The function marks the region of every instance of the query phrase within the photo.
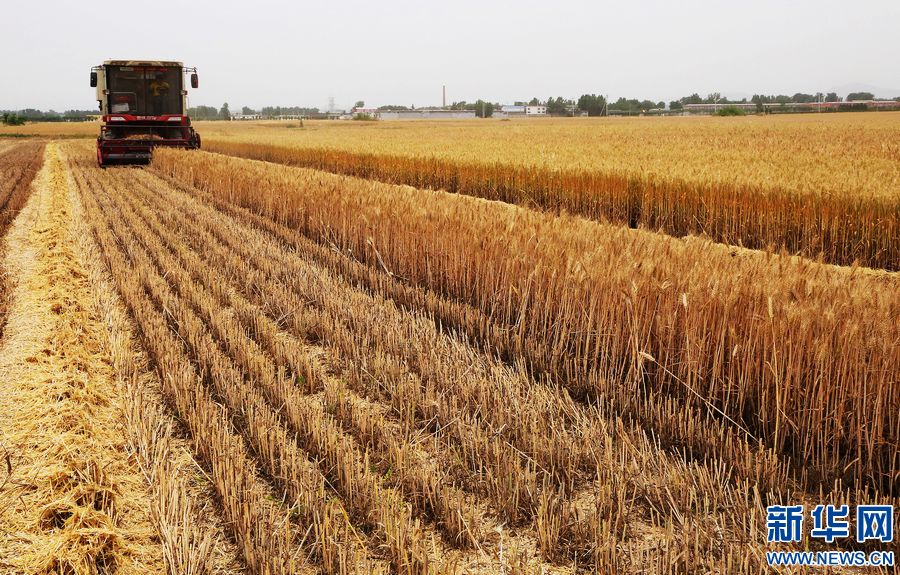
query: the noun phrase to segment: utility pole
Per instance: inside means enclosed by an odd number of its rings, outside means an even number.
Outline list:
[[[442,106],[443,109],[446,109],[446,85],[443,85],[443,89]]]

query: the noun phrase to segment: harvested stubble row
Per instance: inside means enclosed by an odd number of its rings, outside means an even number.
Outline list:
[[[326,495],[325,478],[294,444],[293,433],[284,429],[277,414],[266,403],[265,397],[286,392],[285,382],[277,380],[270,365],[234,326],[201,286],[196,285],[165,253],[165,248],[146,233],[143,222],[121,206],[107,205],[108,209],[128,227],[122,233],[136,235],[149,252],[140,255],[142,269],[152,269],[157,281],[156,293],[178,323],[180,336],[184,338],[204,373],[208,373],[214,395],[221,398],[237,418],[246,420],[239,427],[260,458],[266,471],[295,503],[290,511],[291,517],[303,519],[302,525],[309,528],[304,538],[328,572],[375,572],[380,569],[365,557],[364,549],[358,548],[359,536],[347,521],[347,513]],[[315,415],[315,412],[290,410],[286,415],[293,426],[303,422],[300,415]],[[264,394],[254,389],[253,381],[264,386]],[[163,277],[169,279],[168,286],[158,280]],[[222,352],[232,352],[232,358]],[[376,496],[368,501],[379,501]]]
[[[510,397],[510,387],[487,375],[485,385],[493,394],[470,388],[472,358],[462,347],[446,345],[429,320],[398,334],[385,327],[389,323],[380,315],[350,311],[371,307],[360,299],[337,303],[332,297],[321,300],[317,294],[334,292],[330,286],[301,284],[290,272],[291,265],[272,268],[269,259],[230,239],[228,231],[218,233],[220,240],[229,244],[245,258],[218,264],[227,269],[239,269],[241,261],[261,261],[266,273],[297,290],[303,297],[293,296],[280,285],[267,283],[260,295],[272,309],[298,309],[308,302],[320,301],[326,315],[305,324],[298,321],[296,313],[287,319],[300,334],[313,330],[317,338],[330,338],[368,369],[380,374],[381,363],[387,364],[386,380],[398,377],[395,362],[405,360],[415,367],[414,382],[397,381],[389,395],[394,411],[408,418],[418,410],[440,407],[445,411],[427,411],[425,419],[445,419],[459,426],[458,404],[441,401],[446,393],[440,385],[459,392],[473,412],[489,418],[495,427],[513,441],[523,432],[528,439],[521,445],[538,464],[566,483],[577,476],[581,465],[591,469],[590,446],[574,440],[593,436],[584,429],[572,436],[553,422],[572,422],[573,402],[568,394],[545,394],[525,380],[515,399]],[[699,413],[689,417],[672,400],[648,398],[643,402],[617,406],[619,410],[637,419],[665,441],[687,446],[691,451],[712,458],[725,457],[739,477],[752,480],[763,492],[785,487],[786,470],[774,453],[757,449],[724,425],[709,425]],[[298,253],[374,290],[411,309],[421,309],[451,325],[481,325],[482,329],[505,332],[473,308],[402,283],[381,269],[369,267],[330,248],[316,244],[296,232],[245,209],[239,208],[215,196],[189,187],[188,194],[200,194],[224,212],[249,221],[291,245]],[[514,463],[519,457],[514,450],[501,457],[515,481],[501,483],[493,492],[515,523],[518,512],[529,509],[536,491],[535,468]],[[379,342],[395,342],[392,354],[370,363],[360,352]],[[528,419],[521,406],[540,402],[543,411]],[[434,391],[417,392],[419,377],[427,385],[439,385]],[[352,331],[328,320],[329,316],[344,317],[344,324],[354,326]],[[439,370],[431,365],[435,355],[449,359]],[[488,462],[501,456],[502,449],[492,449]],[[505,396],[508,401],[497,404],[491,399]],[[204,244],[212,240],[208,236],[197,240]],[[255,285],[255,276],[248,277],[248,285]],[[376,387],[375,394],[387,391]]]
[[[348,378],[376,396],[405,379],[403,373],[392,376],[391,370],[402,369],[402,362],[392,365],[376,358],[388,359],[408,337],[424,339],[424,346],[434,345],[431,354],[419,356],[420,370],[435,369],[420,362],[443,363],[443,371],[456,374],[446,387],[430,394],[430,402],[448,394],[456,409],[441,414],[437,426],[455,428],[454,419],[463,418],[475,408],[466,401],[478,397],[485,407],[483,417],[496,426],[481,431],[476,417],[469,436],[454,436],[459,448],[478,451],[479,442],[505,433],[492,414],[503,407],[500,397],[515,404],[502,410],[513,426],[517,417],[529,423],[546,414],[545,426],[530,426],[530,442],[559,433],[571,437],[565,427],[593,428],[593,437],[570,438],[572,445],[558,446],[556,457],[566,458],[568,448],[593,449],[595,459],[589,465],[605,471],[595,478],[598,488],[587,487],[599,502],[617,501],[607,496],[613,485],[626,486],[617,499],[623,505],[634,496],[642,502],[627,521],[625,509],[583,506],[576,514],[577,505],[558,498],[553,490],[543,489],[535,529],[543,555],[556,559],[578,557],[580,561],[612,561],[619,543],[635,549],[635,554],[619,560],[623,566],[639,561],[641,537],[623,537],[625,522],[641,522],[644,514],[671,531],[705,526],[692,552],[680,547],[675,536],[662,542],[664,549],[645,553],[667,569],[675,569],[681,556],[686,561],[739,570],[756,560],[711,528],[712,523],[732,526],[728,531],[736,542],[743,533],[754,533],[748,525],[733,525],[723,511],[737,504],[747,512],[744,517],[757,517],[758,501],[742,499],[718,466],[680,465],[661,453],[643,436],[620,429],[627,441],[615,441],[597,414],[575,406],[564,394],[554,395],[512,373],[493,376],[502,389],[481,378],[485,372],[505,370],[470,350],[462,354],[439,335],[425,318],[412,318],[355,290],[283,252],[269,239],[246,232],[190,198],[178,199],[152,179],[138,173],[132,189],[153,207],[138,210],[159,235],[170,237],[172,247],[182,242],[210,255],[205,269],[228,270],[235,288],[245,287],[248,297],[259,299],[274,294],[269,310],[280,318],[284,310],[303,319],[293,325],[299,334],[315,330],[334,343],[373,374],[371,379],[348,373]],[[515,470],[474,463],[475,469],[467,472],[461,484],[477,484],[484,473],[501,481],[515,478]],[[326,308],[327,314],[303,312],[304,303],[271,276],[301,278],[302,298]],[[362,403],[332,380],[326,388],[337,413],[353,410],[348,403]],[[410,395],[417,385],[398,400],[406,412],[427,409],[429,397]],[[695,490],[726,494],[722,500],[702,503]],[[240,316],[255,313],[251,307],[230,296]],[[348,324],[356,331],[364,327],[361,344],[345,331]],[[190,239],[177,241],[168,230],[185,230]],[[656,478],[666,480],[668,496],[653,484]],[[641,464],[631,467],[617,462],[633,460],[639,453]],[[668,510],[671,504],[679,506],[679,524]],[[264,276],[244,275],[247,267],[256,267]],[[366,309],[375,321],[359,325]],[[221,244],[233,241],[231,259]],[[390,325],[388,331],[373,332],[377,324]],[[214,272],[204,281],[222,284]],[[164,216],[164,225],[157,224],[154,210]],[[196,230],[208,226],[215,235]],[[378,352],[374,361],[362,355]],[[259,324],[257,315],[247,325]],[[363,427],[354,422],[355,434]],[[553,414],[561,409],[572,414]],[[466,457],[464,468],[473,465]],[[619,519],[606,520],[606,513]],[[184,214],[190,212],[191,226]]]
[[[293,429],[309,440],[307,449],[313,453],[321,450],[315,435],[325,432],[325,439],[343,441],[347,447],[332,448],[333,468],[355,459],[349,444],[341,439],[334,422],[326,419],[321,406],[302,393],[324,389],[331,405],[340,402],[346,409],[343,415],[352,416],[356,425],[351,425],[357,436],[377,436],[380,442],[367,441],[368,446],[378,449],[391,469],[395,470],[410,493],[424,495],[414,500],[414,510],[435,514],[452,540],[472,544],[474,540],[472,518],[473,514],[463,496],[449,486],[444,486],[440,475],[428,476],[428,462],[419,457],[421,465],[405,466],[406,459],[417,456],[403,440],[403,435],[392,432],[377,412],[378,408],[354,397],[340,380],[331,379],[313,362],[308,349],[292,335],[279,333],[278,325],[259,308],[236,293],[229,292],[229,284],[219,270],[223,269],[240,270],[240,260],[233,259],[223,266],[211,266],[185,247],[184,240],[170,232],[186,223],[172,221],[174,213],[157,206],[168,219],[161,225],[158,215],[139,204],[135,210],[180,259],[178,265],[170,261],[162,264],[166,270],[178,269],[179,264],[192,271],[192,278],[213,292],[220,305],[234,310],[236,318],[215,317],[215,311],[207,309],[214,327],[232,347],[239,340],[244,344],[231,350],[236,357],[240,357],[245,369],[262,383],[274,404],[284,405]],[[373,479],[362,476],[355,479],[351,476],[359,470],[351,467],[336,478],[337,485],[347,485],[350,494],[360,491],[360,483],[369,484]],[[296,389],[286,378],[276,381],[277,375],[288,371],[302,378],[304,390]],[[374,499],[386,499],[391,495],[372,485],[369,489]],[[214,244],[206,238],[192,239],[191,245]],[[246,326],[260,343],[240,335]],[[407,525],[408,536],[422,536],[413,525]],[[277,366],[269,365],[262,348],[274,358]],[[368,510],[363,505],[356,514],[365,518]],[[451,493],[447,498],[437,497],[445,488]],[[208,307],[202,299],[197,307]],[[397,541],[398,532],[388,539]]]
[[[516,433],[532,433],[520,440],[523,447],[551,429],[570,434],[579,429],[593,429],[595,436],[576,440],[593,447],[598,473],[579,472],[581,479],[571,494],[541,485],[534,522],[523,536],[491,535],[503,522],[495,519],[492,497],[478,489],[488,473],[502,481],[510,472],[460,458],[453,472],[466,500],[481,499],[477,507],[488,511],[472,528],[477,549],[488,552],[488,572],[501,571],[498,556],[511,563],[511,540],[527,548],[531,538],[544,557],[566,563],[576,560],[580,565],[617,565],[622,569],[646,567],[659,572],[675,572],[700,565],[730,572],[758,572],[760,550],[750,553],[744,541],[759,541],[759,502],[747,488],[732,484],[723,465],[715,463],[677,463],[638,431],[616,421],[605,421],[596,411],[573,403],[560,389],[549,394],[541,385],[440,333],[427,318],[398,310],[394,305],[364,293],[280,247],[278,241],[205,206],[194,197],[176,193],[162,181],[142,171],[105,172],[79,165],[76,171],[89,173],[93,192],[102,203],[107,224],[146,247],[149,259],[136,267],[156,267],[165,257],[166,277],[175,291],[208,289],[209,294],[188,304],[206,319],[202,306],[220,317],[205,324],[215,334],[233,312],[260,347],[268,350],[283,369],[291,365],[308,379],[300,385],[307,393],[325,387],[325,403],[348,432],[361,439],[372,429],[372,452],[376,466],[409,464],[380,446],[392,430],[408,429],[408,437],[425,434],[431,424],[412,413],[408,422],[388,409],[361,399],[355,390],[384,399],[398,384],[423,372],[456,374],[443,390],[429,381],[430,396],[409,395],[418,385],[406,389],[413,407],[428,408],[428,403],[448,395],[464,419],[477,407],[469,398],[497,410],[508,398],[514,405],[498,417],[515,419],[513,410],[520,409],[522,419],[530,423],[546,413],[548,424],[542,428],[528,423]],[[454,447],[474,454],[468,443],[507,435],[487,408],[470,421],[470,435],[455,437],[453,415],[435,420],[435,442],[411,441],[416,457],[434,456],[437,469],[454,461]],[[351,390],[315,366],[308,368],[294,343],[304,334],[319,335],[342,366]],[[245,375],[255,369],[236,351],[255,347],[236,327],[228,328],[238,345],[218,339],[222,351],[232,350]],[[399,488],[421,513],[410,483],[399,476],[418,473],[410,469],[395,469]],[[407,337],[423,337],[417,360],[405,346]],[[433,497],[455,499],[455,488],[431,482],[442,490]],[[308,402],[295,392],[284,412]],[[384,412],[386,421],[367,419],[351,415]],[[180,320],[187,319],[172,300],[165,307]],[[277,330],[296,315],[291,335]],[[693,541],[679,536],[685,528],[698,534]],[[440,510],[422,515],[442,524]],[[460,572],[478,572],[462,559]],[[354,457],[340,452],[343,467]],[[266,304],[269,293],[285,299]],[[356,322],[367,313],[373,314],[372,322]],[[391,324],[387,331],[375,329],[378,322]],[[475,374],[474,385],[466,386],[468,372]],[[273,352],[271,343],[280,341],[284,348]],[[559,477],[546,473],[547,482],[559,482]],[[431,344],[439,352],[421,355]],[[404,397],[395,397],[396,405],[407,405]],[[499,388],[483,375],[492,373]],[[102,178],[114,180],[106,190]],[[536,573],[543,567],[531,561]],[[604,504],[584,503],[593,498]]]
[[[383,336],[385,332],[373,332],[371,324],[350,311],[371,308],[372,304],[362,293],[345,300],[333,295],[320,304],[326,308],[316,312],[304,309],[309,303],[316,302],[320,294],[345,293],[349,288],[344,285],[342,290],[316,282],[291,280],[298,265],[289,258],[276,258],[277,265],[273,267],[262,254],[266,249],[271,250],[271,240],[262,240],[237,242],[228,238],[233,234],[226,229],[218,226],[215,230],[217,235],[201,234],[193,241],[193,245],[208,246],[206,264],[213,269],[228,269],[240,277],[239,285],[248,286],[247,297],[259,303],[260,307],[272,310],[291,309],[290,318],[281,318],[300,334],[312,334],[315,338],[338,343],[348,356],[359,362],[363,371],[373,370],[375,374],[387,378],[383,383],[406,388],[391,394],[393,409],[401,414],[403,430],[408,434],[412,419],[422,410],[441,400],[454,386],[465,383],[458,372],[448,376],[450,384],[443,390],[419,392],[419,386],[410,386],[414,381],[402,382],[378,365],[372,366],[366,355],[374,344],[367,343],[368,339]],[[437,421],[436,426],[454,427],[462,433],[477,433],[477,429],[454,420],[461,410],[455,403],[466,397],[493,398],[485,395],[485,390],[470,395],[459,389],[453,393],[454,403],[439,403],[445,408],[439,412],[428,412],[427,420]],[[500,494],[503,485],[524,478],[532,487],[526,491],[537,492],[538,483],[534,479],[534,470],[516,466],[517,472],[492,474],[491,477],[509,477],[496,485],[495,494]],[[261,318],[245,303],[231,298],[238,314],[257,335],[264,330],[261,324],[273,321]],[[581,447],[571,447],[571,439],[563,429],[561,440],[541,427],[541,438],[553,442],[558,457],[569,458],[567,450]],[[513,449],[503,449],[503,442],[488,441],[493,457],[488,457],[489,461],[501,457],[515,464],[522,456]],[[528,501],[523,501],[520,488],[512,488],[502,500],[511,502],[510,512],[515,520],[518,506],[528,507]],[[337,408],[338,396],[347,393],[339,383],[331,381],[328,395],[335,400],[331,402]],[[361,372],[349,370],[345,373],[354,382],[362,381]],[[244,270],[246,261],[257,262],[263,270]],[[471,367],[471,361],[449,365],[457,370]],[[216,248],[222,241],[230,245],[234,252]],[[363,391],[383,396],[385,390],[376,388]],[[517,424],[530,413],[519,413],[520,418],[509,418]],[[179,228],[186,222],[170,220],[169,225]],[[447,529],[458,535],[469,528],[451,528]],[[372,317],[375,322],[385,320],[380,314]],[[548,402],[553,408],[559,408],[559,403]],[[420,353],[419,360],[431,361]],[[167,198],[159,202],[172,202],[171,198]],[[394,359],[386,355],[381,361]],[[394,370],[403,369],[401,365],[395,365]],[[512,410],[505,408],[504,413],[509,414]],[[387,337],[396,338],[396,332]],[[492,406],[491,414],[497,413]],[[343,401],[352,401],[348,396]],[[429,402],[423,399],[430,396]]]
[[[327,403],[343,423],[382,457],[406,488],[417,510],[433,514],[451,539],[467,545],[475,543],[473,515],[465,496],[452,486],[443,469],[435,468],[407,443],[412,428],[405,419],[400,426],[394,426],[381,418],[379,413],[385,409],[360,400],[340,380],[329,380],[326,387]],[[259,309],[233,294],[227,297],[236,314],[256,337],[263,341],[273,355],[279,355],[278,342],[289,338],[277,335],[276,319],[290,323],[298,334],[309,334],[314,328],[307,318],[308,312],[302,310],[307,304],[308,287],[301,299],[282,284],[265,280],[259,273],[244,270],[246,261],[266,261],[258,252],[249,253],[239,242],[234,253],[222,248],[220,237],[228,237],[233,234],[224,227],[218,227],[219,237],[195,231],[191,245],[204,246],[206,269],[227,269],[240,278],[237,285],[247,289],[247,297],[269,310],[294,309],[289,320],[278,311],[273,319],[262,316]],[[170,229],[182,229],[185,224],[179,211],[169,212],[166,223]],[[325,378],[320,372],[314,372],[309,383],[318,388]],[[207,277],[206,283],[215,285],[222,283],[215,271]],[[403,403],[404,414],[414,412],[417,402]],[[366,347],[352,347],[358,342],[348,337],[352,352],[359,355]],[[346,375],[353,381],[361,380],[359,371],[347,370]],[[155,199],[162,205],[173,202],[171,197]],[[316,323],[329,321],[327,315],[318,314]],[[282,269],[287,273],[297,267],[296,263]],[[520,456],[513,451],[507,451],[516,461]],[[320,288],[316,293],[330,293],[334,291]],[[255,245],[269,250],[257,238]],[[157,231],[163,236],[166,228],[158,226]],[[405,465],[411,458],[419,463],[413,465]],[[344,336],[350,333],[342,322]],[[323,340],[321,330],[315,336]],[[178,204],[181,210],[188,208],[183,204]],[[348,310],[346,306],[340,304],[339,309]]]
[[[660,231],[673,236],[705,235],[716,241],[755,249],[776,248],[841,265],[850,265],[857,261],[862,266],[900,270],[900,201],[895,197],[862,197],[851,194],[803,194],[790,189],[723,182],[703,183],[672,177],[573,169],[465,162],[451,159],[378,154],[328,148],[290,147],[282,145],[209,139],[205,147],[209,151],[423,188],[429,188],[543,209],[558,213],[566,212],[605,222]]]
[[[44,143],[40,142],[10,143],[0,148],[0,238],[4,237],[10,225],[27,201],[31,193],[31,184],[42,164],[43,158]],[[9,301],[6,271],[0,268],[0,335],[2,337]]]
[[[111,214],[109,224],[120,234],[126,233],[117,222],[122,221],[148,251],[149,260],[141,260],[140,269],[164,266],[171,285],[203,318],[223,349],[231,354],[250,377],[264,388],[272,400],[285,409],[287,418],[308,450],[321,456],[332,480],[352,507],[351,516],[376,532],[382,531],[394,557],[393,571],[400,573],[421,573],[440,572],[439,568],[427,564],[429,551],[422,545],[432,545],[416,526],[418,520],[410,517],[402,501],[393,496],[390,489],[383,489],[369,472],[350,441],[341,438],[341,433],[323,412],[324,405],[318,400],[307,399],[285,380],[279,384],[273,380],[270,360],[262,355],[254,342],[243,336],[243,328],[230,321],[229,315],[216,306],[216,298],[204,292],[205,288],[193,283],[195,279],[204,279],[211,291],[240,305],[239,296],[226,296],[221,277],[228,277],[219,270],[212,274],[202,272],[196,267],[189,273],[180,264],[198,263],[181,244],[164,245],[148,232],[146,225],[167,237],[166,230],[158,225],[153,214],[127,200],[118,204],[107,203],[124,197],[117,188],[128,184],[121,180],[102,193],[104,213]],[[288,446],[293,442],[284,436],[280,442],[270,442],[260,455],[269,468],[273,479],[284,477],[283,461],[290,460]],[[233,399],[226,397],[226,403],[237,412],[246,403],[259,412],[267,408],[258,400],[249,395]],[[288,349],[282,349],[281,357],[293,357],[296,370],[309,377],[316,373]],[[177,300],[166,301],[166,307],[179,323],[193,323],[193,319],[178,309]],[[191,346],[195,346],[193,338],[201,329],[189,329],[182,334]],[[245,303],[241,306],[244,311],[256,314],[255,321],[264,320],[263,316]],[[371,572],[361,560],[354,567],[361,572]],[[331,393],[339,392],[340,386],[334,380],[330,383]],[[218,358],[219,364],[226,364],[231,360],[224,356]],[[291,500],[300,497],[287,488]],[[415,469],[403,469],[401,473],[416,473]],[[278,422],[272,420],[268,427],[278,427]],[[301,510],[312,503],[303,500]],[[107,187],[101,182],[97,182],[96,189]],[[323,493],[320,498],[323,502],[328,499]],[[417,557],[413,552],[425,553]]]
[[[231,431],[226,412],[209,397],[198,373],[187,355],[179,334],[171,329],[169,312],[159,308],[149,294],[155,289],[162,289],[158,278],[149,266],[139,264],[136,246],[114,233],[112,223],[105,219],[103,206],[96,199],[104,189],[96,174],[84,171],[75,171],[76,179],[96,239],[119,290],[139,328],[142,341],[159,373],[165,394],[172,402],[192,435],[201,457],[212,470],[213,481],[232,529],[239,542],[244,559],[253,571],[276,574],[296,572],[294,535],[284,521],[284,516],[269,501],[268,491],[260,482],[243,442]],[[208,374],[203,374],[202,379],[209,379]]]
[[[676,239],[563,216],[556,218],[517,207],[246,160],[162,150],[153,163],[158,170],[346,252],[407,282],[469,305],[491,320],[465,324],[465,318],[441,318],[568,388],[578,396],[592,397],[616,409],[660,395],[678,400],[669,406],[672,419],[699,410],[793,458],[812,474],[807,480],[829,485],[834,478],[896,494],[900,391],[898,383],[900,293],[896,274],[830,267],[802,259],[735,249],[698,239]]]
[[[228,403],[235,409],[267,410],[263,397],[276,409],[283,409],[287,425],[305,450],[323,460],[331,481],[347,501],[352,516],[379,535],[388,546],[395,571],[401,573],[429,573],[433,571],[426,535],[394,490],[382,488],[379,478],[369,470],[365,457],[326,412],[320,400],[309,396],[294,386],[295,377],[281,377],[282,370],[290,365],[276,365],[244,331],[244,327],[227,313],[219,300],[195,279],[201,280],[220,294],[226,294],[220,274],[204,273],[202,264],[179,243],[166,247],[141,224],[141,220],[152,220],[153,215],[145,212],[138,216],[126,207],[122,213],[143,244],[150,247],[155,265],[170,277],[170,282],[199,314],[233,360],[236,368],[242,370],[262,391],[262,395],[238,397]],[[273,477],[286,477],[284,462],[302,458],[286,436],[269,443],[262,456],[267,460]],[[303,491],[288,484],[285,490],[293,497],[302,497]],[[229,357],[219,357],[218,364],[230,364]],[[273,414],[268,425],[278,425]],[[240,373],[233,372],[232,379],[240,378]],[[310,373],[307,368],[300,373]]]
[[[151,513],[156,524],[167,573],[208,574],[240,573],[244,570],[236,550],[222,528],[222,519],[212,501],[211,486],[205,477],[199,477],[196,461],[191,457],[192,447],[179,435],[177,424],[165,410],[161,396],[160,380],[148,367],[128,318],[109,276],[81,204],[77,199],[76,185],[70,171],[67,186],[72,197],[72,215],[81,261],[85,263],[93,292],[96,313],[105,319],[107,336],[106,347],[108,356],[123,388],[125,418],[130,440],[146,477],[153,489]]]
[[[122,221],[148,251],[146,260],[141,263],[141,269],[154,268],[159,276],[163,269],[173,288],[204,321],[221,346],[231,357],[220,355],[213,363],[198,354],[200,362],[213,369],[218,365],[231,365],[231,380],[242,378],[236,369],[238,365],[275,405],[285,410],[285,417],[305,449],[322,458],[323,469],[328,471],[329,478],[347,502],[351,517],[375,533],[389,548],[394,571],[398,573],[436,573],[452,567],[452,563],[441,567],[431,564],[429,547],[436,545],[417,526],[419,520],[410,515],[403,502],[388,488],[382,488],[379,480],[368,469],[367,456],[360,455],[351,441],[325,412],[322,398],[308,397],[293,387],[293,378],[301,375],[309,380],[304,388],[310,391],[321,386],[314,379],[320,378],[287,338],[281,337],[282,350],[272,355],[287,360],[277,367],[244,332],[218,304],[217,298],[224,298],[252,316],[256,326],[265,322],[264,316],[237,296],[228,294],[224,287],[222,269],[209,273],[181,243],[165,244],[148,232],[151,228],[164,237],[170,237],[151,212],[123,197],[112,187],[104,196],[104,203],[116,197],[121,203],[104,205],[105,212],[113,215],[114,221]],[[293,440],[285,436],[264,445],[256,438],[250,439],[274,479],[286,477],[285,462],[294,459],[291,455]],[[242,397],[226,397],[226,403],[236,412],[268,411],[261,397],[250,392]],[[180,323],[194,324],[195,320],[183,312],[179,313],[175,294],[165,305]],[[306,509],[316,502],[303,499],[303,493],[283,485],[291,499],[302,499],[300,509]],[[372,568],[359,558],[340,567],[344,569],[354,568],[361,572],[370,572]],[[191,348],[202,329],[198,326],[183,333]],[[448,522],[457,523],[472,514],[454,506],[460,517],[446,515]],[[274,415],[266,426],[256,425],[257,429],[276,429],[280,426]],[[341,385],[335,381],[329,383],[331,394],[340,393]],[[288,367],[295,376],[280,378]],[[417,469],[402,469],[399,473],[416,474]],[[322,536],[331,536],[333,529],[322,529]],[[323,503],[330,499],[322,492],[318,499]],[[341,543],[352,549],[353,541],[349,539]],[[396,458],[392,464],[403,465],[403,461]],[[463,504],[457,496],[450,502]],[[429,487],[433,490],[438,483],[432,482]],[[410,456],[408,450],[398,455]],[[312,525],[315,518],[305,518]],[[207,345],[206,353],[214,354]],[[127,186],[123,180],[116,185]],[[119,225],[110,223],[118,231]]]
[[[43,165],[33,184],[34,191],[6,237],[3,264],[13,279],[12,303],[0,351],[0,453],[4,462],[0,486],[0,573],[101,573],[158,573],[163,571],[162,551],[148,505],[154,501],[120,431],[123,415],[119,401],[124,398],[109,366],[103,318],[92,307],[92,288],[83,256],[76,247],[78,224],[64,166],[55,144],[46,148]]]

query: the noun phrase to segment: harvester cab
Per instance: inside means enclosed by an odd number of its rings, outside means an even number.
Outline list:
[[[195,89],[199,87],[196,68],[186,68],[181,62],[109,60],[91,69],[90,84],[95,87],[103,123],[97,142],[97,157],[99,165],[145,163],[151,159],[154,146],[165,146],[195,149],[200,148],[200,136],[194,130],[187,112],[187,91],[184,85],[185,76],[189,74],[191,87]]]

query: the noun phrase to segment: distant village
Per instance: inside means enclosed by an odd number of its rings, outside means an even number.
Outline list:
[[[472,110],[445,108],[427,108],[400,110],[385,110],[377,108],[363,107],[354,107],[349,110],[335,110],[297,115],[293,114],[284,114],[273,117],[260,114],[245,114],[239,113],[231,115],[233,120],[249,120],[272,119],[280,120],[301,119],[322,119],[343,120],[362,119],[385,120],[444,119],[473,119],[479,116],[476,110]],[[512,116],[548,116],[547,107],[543,105],[505,105],[498,108],[493,108],[490,116],[496,118],[506,118]],[[589,115],[585,112],[576,115]]]
[[[773,101],[769,102],[716,102],[686,103],[679,106],[632,106],[628,108],[605,104],[601,112],[597,113],[582,109],[573,103],[567,105],[565,110],[550,111],[547,105],[535,104],[492,105],[490,113],[480,113],[478,109],[439,108],[401,109],[387,109],[358,106],[348,110],[310,111],[306,113],[292,114],[235,113],[231,115],[231,120],[292,120],[315,119],[340,120],[438,120],[442,119],[457,120],[483,117],[504,118],[604,116],[676,116],[699,115],[731,115],[857,111],[900,111],[900,100],[867,100],[796,102]]]
[[[750,99],[730,100],[715,92],[704,97],[694,94],[669,102],[619,98],[613,101],[602,95],[584,94],[575,101],[561,97],[503,104],[484,101],[447,103],[445,98],[442,106],[422,107],[388,105],[368,108],[362,100],[350,109],[337,109],[331,101],[328,110],[304,107],[267,106],[257,110],[244,106],[240,112],[233,112],[226,103],[219,107],[200,105],[188,109],[188,115],[195,120],[418,120],[459,120],[489,117],[504,119],[521,118],[599,116],[658,116],[775,114],[790,113],[899,111],[900,97],[880,98],[869,92],[850,93],[843,97],[830,93],[782,95],[773,96],[755,95]],[[43,111],[29,108],[18,110],[0,110],[0,125],[18,125],[27,122],[65,122],[102,121],[96,110]]]

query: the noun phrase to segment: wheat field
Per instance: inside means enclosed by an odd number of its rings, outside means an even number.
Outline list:
[[[74,139],[84,127],[23,126],[43,138],[0,139],[0,191],[11,198],[3,258],[7,329],[0,341],[0,367],[10,373],[0,388],[0,504],[0,573],[332,574],[767,573],[766,505],[900,503],[900,279],[893,250],[898,247],[898,115],[878,113],[810,117],[415,123],[197,123],[208,151],[157,149],[149,166],[99,169],[91,141]],[[829,546],[805,534],[798,549],[881,550],[849,539]]]
[[[275,123],[210,126],[206,148],[217,152],[499,200],[559,213],[566,212],[617,224],[663,232],[673,236],[702,235],[724,243],[752,248],[782,250],[842,265],[852,264],[897,270],[900,263],[900,216],[898,205],[900,142],[900,113],[835,116],[820,119],[804,117],[705,118],[548,120],[406,127],[387,122],[371,126],[316,126],[291,129]]]

